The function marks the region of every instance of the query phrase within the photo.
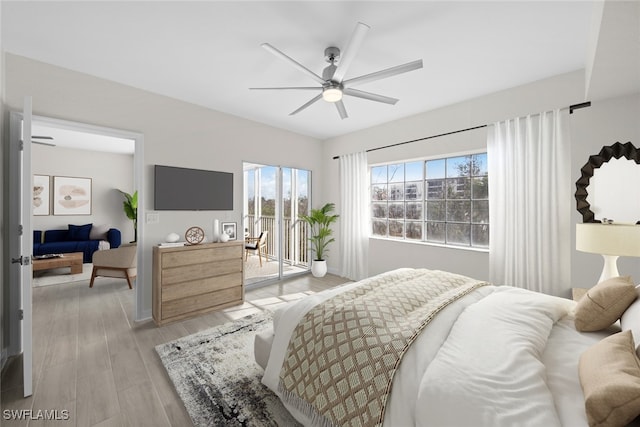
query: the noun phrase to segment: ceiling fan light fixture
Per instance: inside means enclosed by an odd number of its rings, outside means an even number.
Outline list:
[[[341,89],[339,87],[335,86],[330,86],[323,89],[323,91],[322,96],[325,101],[334,103],[339,101],[342,99],[343,93]]]

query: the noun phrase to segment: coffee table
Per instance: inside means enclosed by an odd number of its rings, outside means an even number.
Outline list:
[[[32,262],[33,267],[33,271],[37,271],[67,267],[70,267],[70,274],[80,274],[83,270],[83,252],[77,252],[75,253],[70,253],[62,254],[58,257],[46,258],[42,259],[34,258]]]

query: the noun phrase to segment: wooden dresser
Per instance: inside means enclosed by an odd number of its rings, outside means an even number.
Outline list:
[[[215,243],[176,247],[164,247],[154,246],[153,251],[153,318],[157,325],[191,317],[207,312],[244,303],[243,272],[243,242]]]

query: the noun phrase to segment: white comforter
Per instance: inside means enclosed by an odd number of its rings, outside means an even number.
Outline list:
[[[485,286],[460,299],[443,310],[430,322],[405,355],[394,378],[392,390],[385,414],[384,426],[586,426],[587,422],[577,368],[579,356],[587,347],[603,337],[605,333],[578,334],[573,326],[572,310],[575,305],[573,301],[510,287]],[[310,308],[336,294],[359,285],[355,283],[311,296],[285,307],[276,314],[274,322],[275,338],[263,382],[277,394],[279,376],[290,336],[298,322]],[[307,426],[311,423],[293,408],[288,408],[297,419]]]

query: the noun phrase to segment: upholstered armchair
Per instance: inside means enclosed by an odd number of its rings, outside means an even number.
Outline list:
[[[132,280],[137,276],[137,247],[134,243],[130,245],[123,245],[118,248],[98,251],[93,254],[93,269],[89,287],[93,287],[94,279],[99,276],[106,277],[125,278],[130,289],[132,289]]]
[[[266,242],[268,231],[262,231],[258,237],[247,237],[245,240],[245,262],[247,259],[249,251],[253,251],[258,253],[260,264],[262,268],[262,256],[264,255],[266,261]]]

